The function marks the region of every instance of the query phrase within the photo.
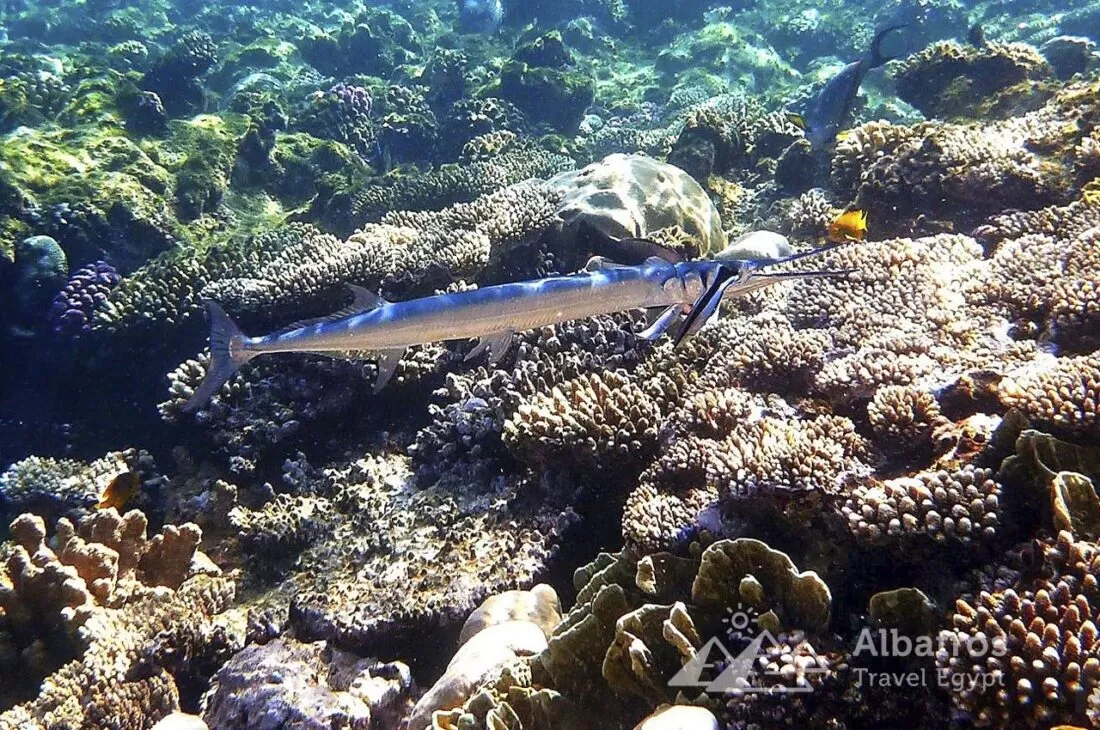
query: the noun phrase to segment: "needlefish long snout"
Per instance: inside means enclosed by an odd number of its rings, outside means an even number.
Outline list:
[[[841,275],[848,271],[763,272],[762,268],[818,254],[836,246],[827,246],[808,253],[773,259],[742,261],[683,261],[672,251],[665,258],[653,256],[640,265],[626,266],[595,256],[580,273],[529,281],[515,282],[391,303],[360,287],[350,287],[355,297],[351,305],[327,317],[304,321],[258,338],[245,335],[218,304],[209,301],[211,359],[205,378],[182,408],[189,413],[201,407],[243,364],[260,355],[279,352],[299,352],[354,359],[378,358],[378,373],[374,388],[377,393],[389,381],[408,346],[440,341],[474,338],[479,342],[466,357],[467,361],[487,350],[494,364],[506,353],[516,332],[614,312],[641,308],[661,312],[640,337],[656,340],[686,311],[687,318],[677,337],[677,345],[693,334],[714,315],[723,296],[738,296],[782,280]]]

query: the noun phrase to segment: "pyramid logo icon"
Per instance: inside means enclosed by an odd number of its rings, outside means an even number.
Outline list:
[[[813,692],[813,685],[807,680],[809,676],[826,674],[829,670],[818,661],[800,669],[798,682],[793,685],[786,681],[780,682],[780,673],[766,670],[767,648],[774,646],[782,646],[772,633],[761,629],[742,650],[734,654],[716,637],[710,639],[696,653],[668,682],[669,687],[685,687],[704,688],[707,692],[718,693],[738,692],[744,694],[797,694]],[[704,679],[705,675],[712,676],[715,671],[719,672],[713,680]],[[774,678],[776,683],[766,683],[767,678]],[[754,677],[758,685],[751,684]]]

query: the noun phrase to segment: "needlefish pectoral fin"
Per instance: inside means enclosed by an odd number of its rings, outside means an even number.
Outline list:
[[[701,294],[693,305],[674,340],[674,347],[678,347],[702,328],[716,313],[727,288],[736,282],[743,281],[747,279],[743,272],[733,268],[723,266],[719,269],[709,287]]]
[[[494,365],[500,361],[507,352],[511,345],[515,330],[510,329],[480,337],[476,346],[465,356],[464,361],[468,361],[484,352],[489,350],[489,364]]]
[[[658,339],[668,329],[678,316],[682,308],[681,304],[675,304],[664,309],[657,318],[652,321],[646,328],[637,334],[640,339],[651,341]]]
[[[377,362],[378,372],[372,393],[377,394],[388,384],[395,372],[398,364],[404,355],[406,348],[402,347],[383,350],[377,352]]]

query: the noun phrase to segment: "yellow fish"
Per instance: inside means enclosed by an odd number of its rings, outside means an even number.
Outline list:
[[[862,241],[867,231],[868,212],[861,209],[852,209],[840,213],[829,225],[827,229],[827,237],[830,242],[839,243],[857,241]]]
[[[115,476],[102,491],[99,500],[96,505],[97,509],[103,509],[114,508],[119,511],[139,492],[142,483],[139,474],[134,471],[128,471]]]

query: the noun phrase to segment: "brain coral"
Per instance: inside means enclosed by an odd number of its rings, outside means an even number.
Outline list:
[[[576,231],[582,224],[611,237],[645,237],[660,229],[677,226],[698,240],[701,252],[715,252],[724,248],[726,243],[719,214],[706,192],[684,170],[642,155],[613,154],[578,171],[565,172],[549,181],[551,187],[564,192],[565,198],[559,211],[568,231]]]

